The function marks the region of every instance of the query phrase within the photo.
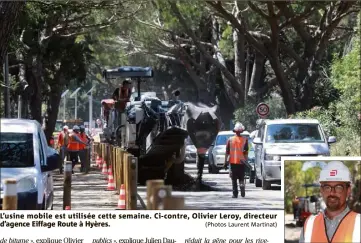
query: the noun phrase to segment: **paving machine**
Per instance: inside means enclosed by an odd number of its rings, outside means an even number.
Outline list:
[[[219,124],[217,116],[215,114],[215,107],[210,108],[204,105],[197,105],[187,102],[183,102],[179,99],[180,91],[174,91],[172,99],[166,100],[162,100],[158,98],[155,92],[141,92],[141,83],[153,77],[153,70],[149,67],[120,67],[114,69],[104,70],[103,77],[107,79],[112,79],[123,78],[122,86],[116,89],[113,94],[112,99],[106,99],[102,101],[103,126],[103,136],[102,140],[121,147],[138,158],[138,182],[143,185],[147,179],[164,179],[170,184],[176,184],[182,181],[184,173],[185,147],[185,140],[189,135],[197,148],[200,156],[205,152],[215,139],[219,129]],[[137,84],[137,92],[134,92],[133,84]]]
[[[141,92],[141,83],[147,79],[153,77],[153,70],[149,67],[121,67],[116,69],[104,70],[103,75],[105,79],[128,78],[123,81],[123,85],[114,91],[112,99],[102,100],[103,118],[104,125],[103,130],[104,141],[121,147],[138,158],[138,179],[139,183],[144,184],[146,180],[153,179],[170,179],[174,180],[184,174],[184,167],[183,163],[185,150],[184,142],[188,135],[186,128],[182,125],[182,121],[186,107],[184,103],[178,100],[162,100],[157,97],[155,92]],[[132,87],[128,85],[134,83],[137,85],[137,92],[132,92]]]

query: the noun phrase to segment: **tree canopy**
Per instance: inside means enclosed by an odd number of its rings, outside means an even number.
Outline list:
[[[41,121],[44,116],[48,116],[47,133],[48,139],[53,131],[61,103],[61,93],[66,89],[82,88],[78,114],[87,121],[87,101],[84,93],[96,84],[94,92],[95,107],[99,107],[101,99],[108,98],[119,82],[102,80],[101,71],[105,68],[124,65],[154,66],[156,77],[142,87],[160,93],[181,87],[183,100],[200,101],[212,105],[219,104],[222,121],[227,127],[230,120],[239,119],[251,129],[257,119],[254,110],[258,102],[265,101],[271,103],[272,117],[313,116],[322,120],[329,131],[343,134],[347,129],[355,135],[360,129],[360,123],[354,116],[360,104],[360,97],[351,92],[359,88],[357,68],[360,61],[357,55],[357,14],[359,7],[356,1],[319,2],[291,1],[262,2],[256,1],[173,1],[169,0],[135,1],[122,0],[100,1],[57,1],[35,0],[14,6],[13,19],[1,23],[0,40],[8,44],[12,91],[11,102],[16,106],[18,94],[27,101],[24,110],[27,117]],[[73,101],[68,101],[67,117],[73,117]],[[20,83],[28,82],[29,89],[23,93]],[[1,2],[0,8],[5,9],[7,5]],[[1,38],[7,32],[9,39]],[[345,97],[350,98],[351,102],[346,102]],[[93,115],[99,116],[97,109]]]

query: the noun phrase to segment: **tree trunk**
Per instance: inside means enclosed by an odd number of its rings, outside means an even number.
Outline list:
[[[43,79],[43,71],[42,58],[40,54],[34,58],[34,60],[32,66],[32,85],[31,85],[34,91],[30,102],[32,119],[37,120],[40,124],[42,121],[42,98],[43,89],[42,91]]]
[[[239,103],[237,99],[235,90],[233,89],[232,88],[232,84],[230,80],[226,77],[225,72],[224,73],[220,67],[221,75],[225,91],[230,102],[233,106],[235,108],[237,107]],[[219,25],[217,20],[213,15],[212,18],[212,43],[216,48],[219,46],[220,36],[220,32]],[[227,68],[226,63],[221,53],[216,51],[214,55],[214,59],[225,69]]]
[[[292,91],[289,83],[283,70],[279,59],[273,51],[273,55],[270,58],[270,63],[277,79],[281,90],[281,93],[286,110],[288,115],[294,114],[297,110],[296,109],[295,101],[293,97]]]
[[[49,143],[51,137],[55,129],[56,122],[59,110],[59,108],[61,100],[61,93],[62,88],[57,85],[53,87],[52,86],[47,104],[47,108],[48,120],[46,128],[45,133],[48,143]]]
[[[0,64],[2,65],[4,61],[4,58],[7,52],[9,42],[20,12],[25,4],[25,1],[19,1],[0,1]]]
[[[248,95],[254,99],[256,100],[263,94],[258,93],[257,90],[259,90],[261,87],[261,82],[262,72],[264,68],[265,61],[265,57],[259,52],[256,50],[255,49],[255,54],[252,72],[251,77],[249,90]]]
[[[246,56],[245,66],[246,64],[245,73],[246,71],[245,78],[245,98],[244,96],[245,102],[248,100],[248,95],[250,88],[250,48],[248,45],[247,49]]]
[[[244,35],[239,32],[235,27],[233,30],[233,38],[234,54],[235,58],[234,62],[235,74],[235,78],[241,87],[245,87],[245,42]],[[243,93],[239,93],[239,103],[240,107],[244,107],[244,99],[245,95],[244,92],[247,92],[246,91],[242,89],[240,90],[244,91]]]

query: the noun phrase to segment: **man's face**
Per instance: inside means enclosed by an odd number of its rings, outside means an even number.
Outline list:
[[[351,192],[351,188],[348,183],[342,182],[321,182],[321,192],[323,199],[327,205],[327,209],[331,211],[336,211],[342,208],[346,203],[347,198],[350,196]]]

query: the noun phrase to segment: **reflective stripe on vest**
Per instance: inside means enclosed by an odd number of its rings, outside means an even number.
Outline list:
[[[361,235],[360,234],[360,214],[350,211],[341,221],[337,229],[332,238],[329,240],[327,235],[324,218],[322,212],[315,216],[311,216],[306,220],[304,228],[304,235],[305,243],[316,243],[323,242],[328,243],[326,242],[333,243],[359,243]]]
[[[69,142],[67,147],[69,151],[79,151],[79,143],[75,140],[73,136],[77,136],[75,134],[71,134],[73,135],[69,136]]]
[[[246,140],[247,142],[246,138],[242,137],[234,136],[230,138],[230,146],[229,163],[232,164],[241,164],[241,160],[243,160],[245,159],[244,154],[244,147]]]

